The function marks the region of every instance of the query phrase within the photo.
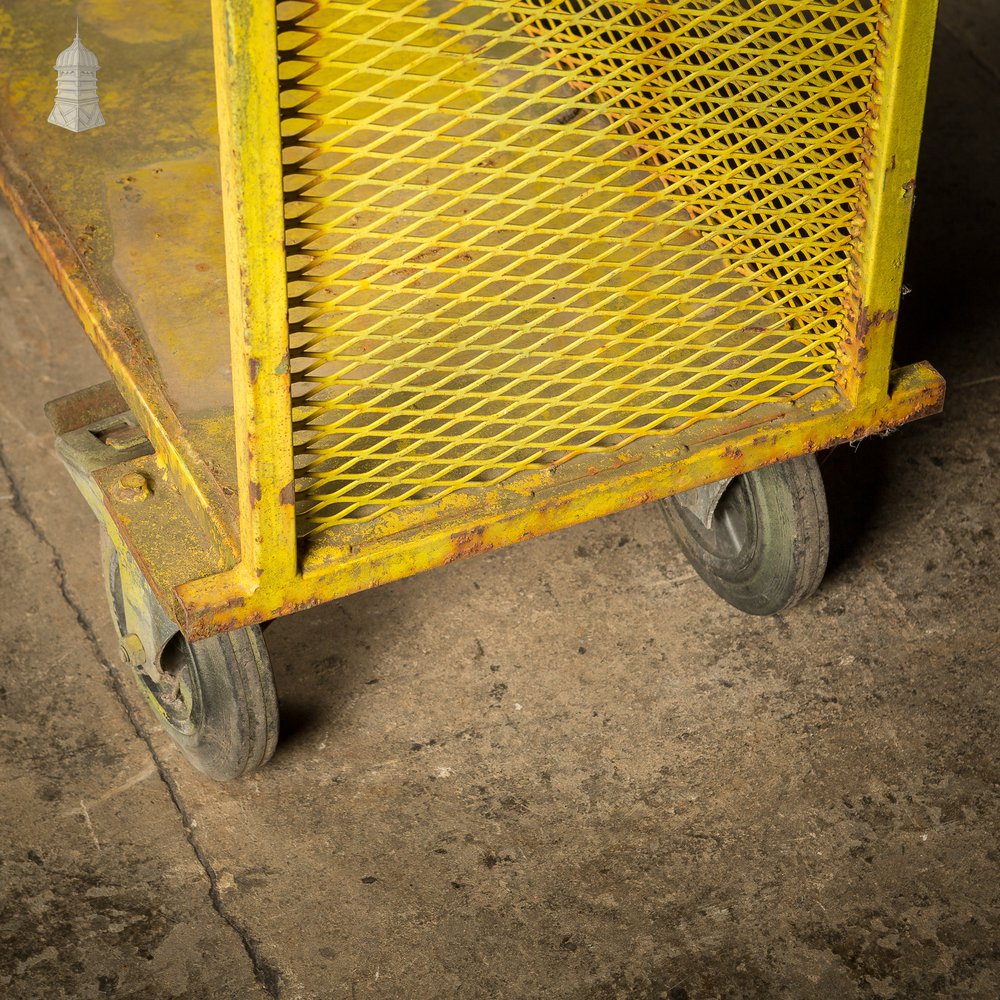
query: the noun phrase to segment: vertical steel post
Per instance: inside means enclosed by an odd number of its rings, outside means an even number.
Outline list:
[[[287,296],[275,4],[246,0],[212,0],[228,282],[239,495],[241,556],[245,581],[252,589],[262,577],[266,587],[294,576],[297,568],[288,341]]]
[[[843,387],[851,402],[864,411],[873,411],[887,396],[896,321],[901,296],[903,267],[915,189],[917,165],[938,0],[882,0],[888,14],[883,22],[875,87],[880,97],[877,116],[870,138],[871,160],[863,204],[864,222],[856,263],[856,299],[850,334],[844,346],[841,376]]]

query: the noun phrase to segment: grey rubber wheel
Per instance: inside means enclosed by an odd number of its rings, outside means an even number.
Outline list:
[[[675,537],[697,573],[721,597],[738,609],[753,615],[772,615],[789,609],[814,592],[824,576],[829,550],[829,521],[824,487],[816,459],[810,455],[773,465],[734,478],[716,506],[711,526],[707,528],[692,511],[672,497],[661,504]]]
[[[153,712],[192,765],[207,776],[224,782],[250,774],[268,761],[275,750],[278,734],[278,705],[269,658],[259,627],[251,626],[192,643],[178,632],[165,644],[160,657],[161,677],[156,681],[140,667],[132,669],[140,688]],[[125,605],[118,556],[112,544],[105,549],[105,576],[112,615],[120,636],[125,632]]]

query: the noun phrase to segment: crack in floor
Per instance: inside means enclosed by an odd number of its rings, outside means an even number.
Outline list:
[[[26,523],[34,536],[49,552],[60,595],[75,617],[78,625],[110,680],[112,689],[136,735],[145,745],[155,768],[182,823],[186,840],[209,883],[208,895],[213,909],[237,936],[250,961],[255,979],[273,1000],[280,1000],[282,993],[281,972],[262,957],[259,944],[250,934],[226,909],[221,897],[217,872],[195,838],[192,821],[174,780],[161,761],[151,741],[125,694],[125,684],[110,660],[106,657],[91,623],[69,590],[67,573],[60,554],[32,513],[5,451],[0,444],[0,469],[10,485],[9,501],[16,515]]]

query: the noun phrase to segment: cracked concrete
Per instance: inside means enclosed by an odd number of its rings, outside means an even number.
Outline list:
[[[41,405],[106,374],[6,209],[0,212],[0,759],[0,995],[15,997],[280,997],[284,1000],[560,997],[569,1000],[993,997],[1000,994],[1000,801],[997,767],[997,494],[1000,487],[1000,356],[991,291],[995,278],[998,17],[984,4],[945,1],[935,69],[899,347],[900,360],[931,359],[951,381],[947,414],[825,459],[835,536],[830,572],[818,596],[792,615],[748,620],[717,601],[689,570],[651,507],[462,563],[277,622],[267,632],[281,699],[284,737],[272,765],[248,782],[221,787],[188,770],[118,666],[100,579],[96,526],[54,456]]]
[[[83,611],[74,599],[61,560],[11,477],[9,459],[0,452],[0,493],[9,498],[0,508],[4,638],[0,674],[5,822],[0,837],[0,987],[19,997],[78,997],[112,995],[127,981],[130,995],[158,995],[163,978],[180,987],[173,995],[205,995],[222,987],[250,997],[256,990],[252,975],[216,966],[209,956],[230,954],[240,964],[241,939],[225,930],[205,902],[203,880],[207,867],[182,834],[187,822],[169,777],[153,753]],[[177,954],[176,943],[187,939],[187,950]]]
[[[113,692],[134,733],[145,745],[153,763],[142,775],[156,773],[165,787],[184,829],[186,840],[209,882],[209,898],[213,908],[238,937],[250,961],[254,976],[270,995],[276,995],[277,973],[259,954],[255,943],[246,929],[227,912],[218,891],[218,880],[211,863],[199,846],[193,834],[193,828],[174,778],[163,766],[147,733],[147,728],[138,721],[137,712],[144,709],[132,703],[126,695],[121,673],[113,667],[106,656],[88,617],[70,589],[62,557],[34,516],[0,441],[0,470],[5,480],[10,510],[25,523],[38,543],[47,551],[49,561],[61,599],[74,615],[78,627],[93,653],[94,658],[105,670]],[[78,809],[97,849],[101,849],[87,805],[81,798]],[[94,800],[93,805],[101,805],[110,797],[137,784],[140,779],[134,777]],[[14,244],[22,259],[27,248],[14,230],[15,222],[4,209],[8,231],[14,236]],[[56,312],[62,311],[62,303],[57,303]],[[39,273],[38,278],[44,283],[45,275]],[[70,809],[69,815],[76,813],[77,809]]]

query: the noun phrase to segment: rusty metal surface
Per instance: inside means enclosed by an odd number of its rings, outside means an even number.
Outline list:
[[[130,551],[129,566],[136,565],[168,615],[175,619],[179,616],[174,589],[186,581],[225,570],[228,566],[224,551],[214,546],[177,490],[175,481],[157,460],[145,438],[135,442],[128,449],[119,449],[107,438],[128,425],[133,416],[127,412],[108,416],[64,432],[57,438],[56,449],[101,525],[120,552]]]
[[[895,198],[891,180],[914,175],[934,4],[905,0],[836,0],[810,5],[600,4],[388,3],[256,5],[249,0],[214,0],[234,353],[243,563],[230,572],[180,588],[186,627],[198,634],[284,613],[492,548],[896,425],[941,405],[943,382],[929,367],[914,368],[891,394],[889,364],[912,185]],[[591,221],[610,209],[608,180],[641,168],[663,181],[663,197],[684,205],[692,226],[706,228],[719,269],[744,275],[750,297],[769,284],[800,330],[822,328],[845,347],[819,363],[824,375],[792,388],[781,345],[747,345],[746,358],[722,341],[664,366],[697,401],[706,430],[689,435],[686,403],[660,428],[628,423],[633,405],[641,422],[658,404],[633,401],[655,361],[636,365],[636,384],[614,366],[680,328],[663,303],[690,307],[692,347],[718,317],[719,295],[668,283],[644,291],[665,330],[634,323],[625,304],[585,319],[622,324],[611,343],[573,355],[562,342],[539,346],[538,330],[570,334],[558,303],[544,305],[529,278],[573,250],[549,240],[584,233],[582,259],[604,261],[599,235],[565,215],[586,196]],[[656,119],[656,157],[645,156],[627,122],[615,131],[624,106],[648,89],[653,62],[681,74],[644,113]],[[558,381],[565,366],[610,411],[596,416]],[[316,515],[296,556],[289,499],[303,500]],[[641,154],[619,165],[583,126],[600,120],[603,140]],[[522,67],[513,54],[532,24],[541,49]],[[564,119],[567,79],[594,98]],[[510,468],[508,434],[529,436],[534,458],[518,453]],[[554,286],[574,295],[574,267],[547,272]],[[605,55],[617,81],[609,108],[598,63]],[[476,251],[500,247],[511,259],[472,266]],[[502,328],[519,301],[544,313]],[[541,116],[529,79],[560,104]],[[759,324],[722,308],[722,318],[748,334]],[[677,62],[675,13],[692,30]],[[589,53],[586,73],[566,53],[579,43]],[[662,282],[672,265],[651,258],[651,281]],[[476,25],[498,44],[463,44]],[[598,429],[592,454],[572,435]],[[558,23],[530,18],[528,8],[548,9]],[[741,381],[771,387],[741,399]],[[565,28],[571,36],[558,52],[551,32]],[[765,252],[775,266],[742,267]],[[290,490],[290,445],[294,442],[297,479]],[[633,239],[622,234],[615,245],[627,256]],[[481,197],[475,206],[455,206],[471,192]],[[476,212],[488,231],[467,231]],[[489,283],[510,270],[511,287]],[[691,90],[676,108],[676,84]],[[289,365],[294,433],[289,434]],[[494,478],[482,456],[503,466]],[[566,79],[550,80],[557,60]],[[441,314],[435,294],[452,303]]]
[[[53,275],[84,324],[130,406],[216,546],[235,553],[235,472],[231,433],[219,435],[218,422],[231,423],[228,336],[210,17],[203,5],[189,2],[137,13],[109,0],[92,0],[81,7],[8,0],[0,14],[0,184]],[[55,87],[54,57],[70,42],[75,14],[81,15],[81,36],[102,62],[97,82],[107,126],[77,135],[46,123]]]
[[[690,489],[775,462],[887,432],[904,423],[939,412],[944,404],[944,379],[929,365],[921,364],[894,371],[885,403],[875,412],[849,407],[842,398],[825,391],[796,405],[760,407],[754,419],[718,430],[714,437],[702,427],[675,436],[668,449],[649,456],[600,456],[571,483],[545,483],[546,472],[519,477],[490,492],[489,506],[472,510],[457,493],[433,506],[434,519],[407,525],[386,539],[364,534],[358,525],[348,544],[342,538],[328,548],[317,549],[296,579],[271,588],[266,578],[249,587],[238,569],[178,588],[182,630],[193,639],[249,623],[264,621],[423,571]]]
[[[214,0],[217,94],[213,78],[209,11],[189,2],[168,16],[129,21],[118,5],[95,1],[87,5],[88,40],[108,70],[99,80],[108,127],[78,136],[45,125],[47,65],[60,46],[50,9],[41,20],[24,0],[14,0],[18,35],[0,29],[0,45],[8,59],[6,98],[0,104],[0,179],[45,260],[86,326],[158,455],[137,470],[149,479],[153,501],[137,503],[97,472],[103,504],[159,597],[192,638],[279,615],[483,551],[885,429],[940,407],[944,383],[929,366],[911,368],[887,394],[891,348],[912,184],[893,189],[892,177],[913,177],[932,7],[908,1],[837,0],[837,8],[864,13],[867,53],[879,46],[885,59],[841,74],[853,121],[868,116],[872,203],[859,204],[855,230],[840,198],[838,240],[851,240],[858,253],[830,270],[840,284],[859,268],[859,310],[839,355],[821,362],[825,375],[796,390],[755,393],[727,410],[711,401],[741,388],[701,385],[703,428],[670,423],[656,441],[617,420],[632,396],[612,404],[613,430],[629,432],[592,453],[541,455],[496,483],[454,476],[446,496],[411,482],[413,502],[383,510],[375,520],[322,525],[300,548],[296,541],[291,385],[306,376],[291,373],[282,160],[275,44],[289,29],[287,4],[275,8],[242,0]],[[378,472],[395,488],[393,429],[376,414]],[[812,12],[800,23],[762,6],[753,17],[778,20],[795,46],[815,28]],[[796,372],[756,371],[751,350],[739,379],[782,381]],[[216,176],[217,116],[222,127],[223,191]],[[874,70],[870,114],[854,89],[867,87]],[[353,72],[336,85],[364,91],[363,78]],[[388,338],[389,368],[407,329]],[[848,58],[819,39],[823,59]],[[323,444],[335,466],[347,453]],[[921,43],[904,59],[904,39],[911,36]],[[783,80],[791,64],[784,58],[772,70]],[[448,262],[423,260],[433,277]],[[471,387],[464,381],[447,389],[462,398]],[[702,351],[689,375],[703,378]],[[237,392],[229,394],[230,348]],[[845,175],[857,179],[858,149]],[[548,408],[539,419],[544,430],[556,416]],[[323,363],[341,364],[340,344]],[[746,288],[753,293],[763,278],[756,271]],[[735,267],[720,246],[719,267]],[[480,435],[489,449],[495,436],[488,427]],[[423,31],[426,13],[409,14]],[[364,315],[348,303],[349,319]],[[743,16],[734,4],[727,20]]]
[[[175,481],[158,460],[150,443],[135,426],[133,414],[113,404],[120,399],[108,382],[54,401],[47,408],[62,428],[58,433],[55,448],[109,538],[120,552],[131,551],[126,565],[138,567],[168,614],[176,619],[174,588],[188,580],[224,570],[228,565],[225,551],[214,546],[179,493]]]
[[[45,407],[45,413],[54,433],[58,436],[122,412],[127,408],[113,381],[108,381],[81,389],[73,393],[47,403]]]

